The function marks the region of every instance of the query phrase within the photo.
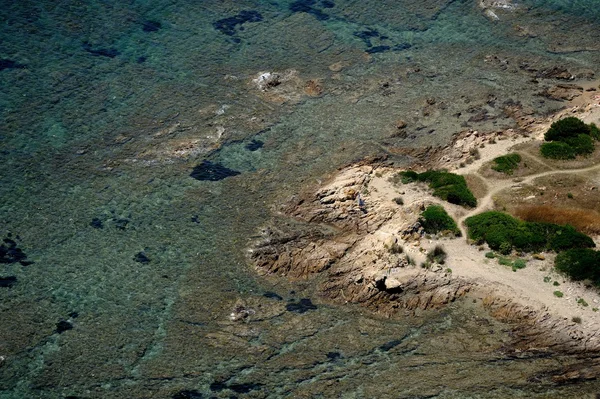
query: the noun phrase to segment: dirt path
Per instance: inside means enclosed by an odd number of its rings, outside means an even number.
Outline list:
[[[600,170],[600,164],[586,167],[587,168],[564,170],[553,170],[542,172],[528,176],[517,182],[513,180],[509,180],[491,179],[483,177],[478,173],[474,173],[477,177],[481,178],[488,188],[488,193],[482,198],[478,200],[478,206],[459,218],[458,225],[464,238],[467,238],[467,232],[463,222],[469,217],[482,212],[492,207],[493,201],[493,197],[500,192],[508,188],[528,184],[538,178],[552,175],[565,174],[567,175],[587,172],[596,170]],[[495,187],[490,191],[489,187]]]

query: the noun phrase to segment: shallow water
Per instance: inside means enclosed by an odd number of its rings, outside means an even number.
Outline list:
[[[566,386],[553,385],[545,373],[578,362],[571,356],[508,355],[503,349],[510,340],[510,328],[490,319],[477,304],[458,303],[443,311],[385,321],[362,309],[323,304],[314,293],[313,282],[259,278],[246,262],[245,248],[274,213],[276,205],[348,163],[369,156],[386,155],[399,166],[411,161],[397,149],[444,145],[455,132],[468,128],[490,130],[515,126],[502,110],[505,101],[519,102],[538,115],[564,106],[537,95],[550,81],[536,81],[528,66],[542,69],[560,65],[581,76],[597,71],[599,46],[591,32],[597,32],[600,13],[593,1],[525,1],[514,11],[495,10],[500,21],[487,19],[473,0],[390,1],[204,2],[158,0],[122,2],[11,2],[1,7],[0,133],[2,161],[1,175],[0,234],[16,244],[34,264],[2,263],[0,277],[17,277],[10,287],[1,287],[0,357],[0,397],[159,398],[237,397],[443,397],[590,397],[599,390],[595,381]],[[250,82],[259,72],[296,70],[300,84],[283,103],[259,91]],[[218,181],[192,179],[190,172],[205,160],[241,173]],[[254,311],[247,323],[231,323],[228,316],[239,299]],[[321,96],[306,95],[302,84],[312,78],[324,87]],[[292,305],[307,297],[318,307],[299,313]],[[398,136],[395,125],[399,118],[407,122],[406,134]],[[489,118],[471,119],[483,110]]]

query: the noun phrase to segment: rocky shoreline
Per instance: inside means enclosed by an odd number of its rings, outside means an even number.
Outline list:
[[[600,337],[594,324],[577,324],[542,301],[530,300],[520,287],[489,277],[495,272],[487,269],[480,272],[476,261],[469,260],[470,265],[463,268],[466,260],[459,260],[461,254],[471,251],[476,255],[482,249],[466,243],[464,238],[427,236],[419,224],[417,218],[426,205],[438,202],[425,186],[406,187],[391,183],[396,172],[384,158],[370,159],[342,169],[328,182],[293,197],[277,211],[277,215],[248,252],[249,260],[260,274],[284,276],[292,280],[316,279],[320,296],[337,304],[350,303],[358,304],[386,317],[406,317],[429,309],[439,309],[459,300],[478,302],[496,319],[513,326],[513,341],[510,348],[515,354],[537,352],[579,353],[589,360],[600,354]],[[481,134],[477,132],[463,132],[456,135],[451,145],[443,148],[423,150],[419,153],[413,152],[417,167],[458,169],[474,162],[479,165],[491,158],[473,160],[473,150],[483,145],[495,144],[503,153],[509,146],[534,138],[554,117],[544,121],[529,121],[527,129]],[[556,383],[597,377],[600,367],[593,361],[586,363],[585,370],[562,370],[552,377]],[[443,244],[450,254],[448,265],[418,266],[418,259],[424,259],[426,250],[436,244]],[[464,208],[446,203],[447,211],[459,221],[467,212]],[[549,260],[531,265],[531,269],[547,267]],[[589,104],[578,111],[591,109]],[[402,203],[394,201],[401,195]],[[452,260],[454,252],[457,260]]]

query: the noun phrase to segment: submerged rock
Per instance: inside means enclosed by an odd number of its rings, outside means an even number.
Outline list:
[[[240,25],[251,22],[259,22],[263,20],[262,16],[259,12],[250,10],[245,10],[234,16],[218,20],[213,23],[213,27],[220,32],[226,35],[231,36],[235,35],[238,30],[243,30],[243,27]]]
[[[17,279],[15,276],[8,276],[6,277],[0,277],[0,287],[5,287],[10,288],[14,286],[15,283],[16,285]]]
[[[286,305],[286,310],[290,311],[291,312],[302,314],[307,312],[311,310],[316,310],[317,306],[313,304],[311,300],[306,298],[302,298],[299,302],[295,303],[290,303]]]
[[[27,261],[27,255],[16,245],[18,245],[16,241],[8,237],[3,239],[3,244],[0,245],[0,263],[8,264],[15,263],[19,262],[22,266],[27,266],[34,263],[33,261]]]
[[[143,251],[136,253],[133,259],[134,261],[139,263],[146,264],[151,262],[151,259],[147,257],[145,253]]]
[[[194,179],[202,181],[219,181],[224,179],[228,177],[235,176],[241,174],[241,172],[225,167],[218,163],[214,163],[205,160],[199,165],[195,167],[190,175]]]
[[[64,320],[62,320],[58,322],[56,326],[56,332],[60,334],[66,331],[70,330],[74,328],[72,323],[68,321]]]
[[[201,399],[203,398],[203,394],[196,390],[183,390],[178,392],[172,396],[172,399]]]
[[[26,67],[26,65],[22,64],[10,59],[0,59],[0,71],[2,71],[6,69],[22,69]]]

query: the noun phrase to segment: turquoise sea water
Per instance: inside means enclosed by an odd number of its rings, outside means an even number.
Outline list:
[[[313,290],[313,282],[259,277],[246,261],[245,250],[282,202],[346,164],[367,156],[386,155],[399,166],[411,161],[397,149],[444,145],[461,129],[495,130],[515,126],[501,106],[510,101],[541,115],[564,106],[538,95],[548,82],[534,78],[537,71],[561,65],[582,78],[598,72],[600,8],[592,1],[522,1],[515,10],[495,10],[498,22],[486,17],[475,1],[428,0],[420,1],[157,1],[36,1],[2,2],[0,53],[0,239],[4,239],[0,277],[0,398],[119,398],[340,397],[344,398],[593,397],[600,387],[594,380],[563,386],[546,377],[553,371],[578,363],[578,357],[563,355],[508,355],[503,349],[510,340],[510,327],[492,320],[477,305],[462,303],[416,317],[381,319],[363,309],[324,304]],[[298,82],[282,101],[256,89],[250,81],[264,71],[284,74],[293,69]],[[196,180],[189,175],[204,160],[240,173],[221,180]],[[232,323],[228,317],[239,300],[254,311],[247,323]],[[319,81],[323,94],[311,97],[303,91],[307,80]],[[407,135],[398,136],[394,126],[399,118],[407,122]],[[307,298],[315,305],[301,313],[294,305]],[[485,110],[488,118],[471,119]]]

